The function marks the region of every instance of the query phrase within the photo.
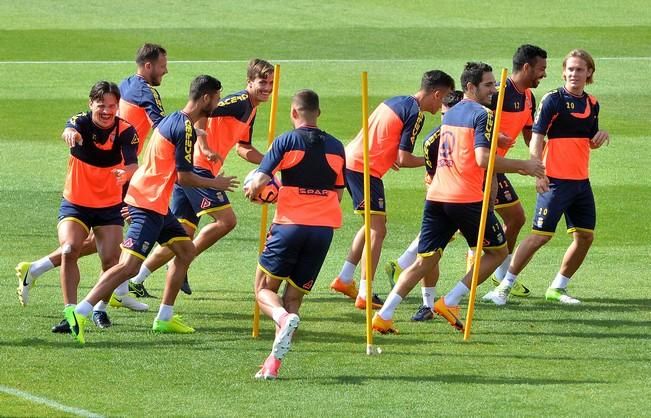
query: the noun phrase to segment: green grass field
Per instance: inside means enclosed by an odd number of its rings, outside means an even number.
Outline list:
[[[648,266],[651,258],[651,228],[646,218],[651,195],[648,177],[649,75],[651,71],[651,13],[645,1],[609,2],[520,1],[492,4],[470,1],[333,1],[325,3],[268,1],[264,2],[155,1],[63,2],[27,0],[20,3],[0,2],[0,208],[4,216],[0,244],[0,330],[0,416],[321,416],[568,416],[650,416],[651,354],[651,309]],[[169,114],[184,104],[190,79],[201,72],[218,76],[228,93],[244,87],[246,61],[256,55],[281,64],[278,133],[289,128],[288,103],[293,91],[309,87],[321,94],[323,128],[347,142],[360,128],[360,71],[368,70],[372,108],[387,97],[416,92],[422,72],[439,67],[457,78],[466,60],[480,60],[508,69],[514,49],[523,42],[538,44],[549,52],[547,77],[535,92],[537,98],[561,83],[561,59],[570,49],[581,46],[597,58],[596,83],[588,88],[601,102],[600,126],[611,133],[611,145],[592,153],[591,178],[597,201],[598,223],[595,244],[570,286],[583,305],[568,307],[545,304],[542,297],[570,240],[562,231],[536,257],[520,277],[534,290],[529,300],[514,300],[506,308],[477,303],[470,343],[440,318],[424,324],[408,321],[421,301],[417,290],[397,309],[396,324],[402,334],[374,337],[384,354],[366,357],[364,315],[346,299],[330,293],[327,284],[337,274],[360,220],[353,216],[349,197],[344,197],[345,226],[337,232],[317,285],[301,310],[302,323],[277,382],[256,382],[252,377],[270,349],[273,335],[272,321],[263,319],[260,339],[251,339],[252,283],[256,262],[259,210],[236,192],[231,197],[240,223],[232,233],[196,260],[189,273],[195,294],[179,296],[176,308],[198,332],[192,335],[153,335],[149,330],[159,302],[150,298],[151,311],[140,314],[110,309],[114,327],[102,332],[89,325],[86,346],[81,349],[71,337],[52,334],[49,328],[61,319],[62,304],[57,269],[39,278],[27,308],[18,305],[13,265],[44,256],[56,247],[56,218],[69,151],[59,138],[66,118],[86,108],[88,89],[98,79],[118,81],[135,71],[135,49],[145,41],[159,42],[169,50],[169,72],[159,90]],[[419,231],[424,194],[421,170],[404,169],[386,177],[390,227],[381,262],[396,258]],[[456,239],[445,253],[438,293],[443,295],[463,274],[465,243]],[[82,259],[82,298],[95,282],[100,269],[97,257]],[[535,194],[532,179],[512,176],[529,217],[533,209]],[[269,106],[260,107],[253,141],[262,148],[266,140]],[[231,154],[225,172],[243,177],[252,167]],[[154,296],[162,293],[164,272],[158,272],[146,282]],[[389,286],[380,271],[375,288],[385,296]],[[438,123],[439,115],[427,119],[423,134]],[[521,142],[512,155],[526,156]]]

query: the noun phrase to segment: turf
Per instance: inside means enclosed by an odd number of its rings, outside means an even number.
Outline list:
[[[0,2],[0,185],[2,214],[0,305],[0,387],[14,388],[74,408],[108,416],[330,416],[648,416],[651,368],[649,274],[651,228],[645,218],[651,196],[647,173],[648,75],[651,71],[651,16],[645,1],[628,1],[625,10],[615,2],[597,0],[588,6],[562,1],[522,1],[485,5],[470,0],[450,2],[333,1],[318,5],[311,2],[193,2],[153,1],[134,2],[57,2],[28,0],[20,3]],[[534,291],[528,300],[514,300],[504,309],[478,303],[470,343],[441,320],[419,325],[408,320],[420,303],[418,290],[398,308],[395,321],[401,335],[374,337],[385,353],[377,357],[365,356],[364,317],[348,300],[328,292],[328,283],[337,273],[360,221],[350,213],[350,198],[344,198],[345,226],[338,231],[316,287],[303,306],[297,340],[281,371],[282,381],[266,384],[251,379],[271,347],[272,322],[263,319],[260,339],[251,339],[252,278],[256,262],[259,207],[245,202],[240,193],[231,195],[239,227],[194,262],[189,275],[195,294],[178,298],[177,309],[198,332],[188,336],[153,335],[149,331],[159,301],[150,299],[153,312],[139,314],[111,309],[114,327],[101,332],[90,325],[85,348],[79,348],[70,337],[51,334],[48,329],[61,319],[61,298],[57,271],[44,274],[33,290],[31,306],[21,308],[15,296],[14,264],[44,256],[56,246],[56,217],[68,154],[59,136],[66,118],[86,107],[88,87],[99,78],[117,81],[134,72],[133,52],[142,41],[157,41],[169,48],[170,71],[159,88],[168,113],[184,105],[190,79],[201,72],[218,76],[228,92],[243,88],[246,61],[256,55],[282,63],[278,131],[289,129],[288,104],[292,91],[308,86],[322,95],[322,127],[346,142],[356,134],[360,123],[359,71],[368,70],[372,107],[388,96],[413,93],[424,70],[440,67],[457,78],[466,60],[483,60],[498,68],[509,65],[514,48],[525,41],[540,45],[549,51],[548,77],[535,92],[537,98],[560,84],[561,57],[571,48],[582,47],[593,53],[597,62],[596,83],[588,89],[601,101],[600,125],[611,132],[612,144],[592,154],[591,178],[597,201],[598,219],[596,242],[570,288],[585,303],[567,308],[546,304],[541,298],[570,240],[561,230],[520,276]],[[418,231],[424,195],[421,170],[402,170],[386,177],[390,227],[381,262],[396,258]],[[66,412],[0,392],[0,416],[67,416]],[[445,253],[438,292],[443,295],[463,273],[464,242],[456,239]],[[81,260],[83,296],[95,282],[100,267],[96,256]],[[529,216],[534,204],[533,182],[529,178],[512,177]],[[269,107],[261,106],[253,143],[265,144]],[[243,177],[252,167],[231,154],[225,171]],[[147,283],[154,296],[162,295],[163,272],[157,272]],[[376,289],[385,296],[389,287],[380,271]],[[424,129],[432,129],[440,118],[429,116]],[[521,143],[513,155],[527,155]]]

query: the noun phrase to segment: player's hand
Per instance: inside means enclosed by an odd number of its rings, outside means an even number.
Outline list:
[[[112,169],[112,173],[116,178],[116,180],[117,184],[121,186],[125,184],[129,180],[125,170],[121,169],[114,169],[113,171]]]
[[[523,166],[518,172],[523,175],[534,176],[540,178],[545,176],[545,167],[542,162],[538,159],[532,159],[523,161]]]
[[[498,136],[498,147],[504,149],[508,149],[512,147],[514,145],[515,141],[509,136],[500,132]]]
[[[596,149],[600,147],[604,144],[608,145],[609,143],[609,135],[607,131],[598,131],[590,141],[590,146],[592,149]]]
[[[536,191],[539,193],[544,193],[550,190],[549,187],[549,178],[546,176],[542,176],[544,177],[540,177],[536,178]]]
[[[209,149],[205,149],[201,151],[208,161],[210,161],[214,163],[219,162],[223,163],[223,158],[217,153]]]
[[[72,129],[67,129],[62,133],[62,138],[67,145],[71,148],[72,148],[78,144],[81,145],[83,144],[83,139],[81,135],[76,130]]]
[[[199,128],[195,126],[195,131],[197,136],[207,136],[207,132],[203,129]]]
[[[214,179],[215,184],[214,188],[219,190],[231,192],[238,188],[240,183],[236,176],[225,176],[220,172]]]
[[[127,224],[130,224],[131,222],[131,217],[127,206],[126,205],[122,207],[120,212],[121,214],[121,215]]]
[[[391,169],[395,171],[400,171],[400,166],[397,161],[392,164]]]

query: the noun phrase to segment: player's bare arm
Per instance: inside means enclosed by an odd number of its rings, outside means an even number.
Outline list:
[[[541,161],[536,159],[524,160],[510,159],[495,155],[495,172],[504,173],[518,173],[538,177],[545,177],[545,168]],[[475,149],[475,158],[478,165],[483,168],[487,168],[490,152],[489,148],[479,147]]]
[[[250,144],[237,143],[236,146],[236,151],[239,156],[244,159],[251,163],[256,164],[260,164],[264,156],[260,151]]]
[[[601,146],[605,144],[609,144],[609,135],[607,131],[599,130],[590,141],[590,147],[593,149],[597,149],[601,147]]]
[[[179,171],[177,174],[177,183],[183,186],[193,187],[210,188],[222,191],[234,191],[239,186],[239,182],[236,176],[225,176],[221,174],[213,178],[207,178],[199,176],[189,171]]]
[[[425,165],[425,158],[421,156],[416,156],[409,152],[404,150],[398,150],[398,155],[396,161],[396,166],[401,167],[411,168],[420,167]]]

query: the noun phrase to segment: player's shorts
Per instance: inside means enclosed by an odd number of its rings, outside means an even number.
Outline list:
[[[104,208],[92,208],[74,204],[63,198],[60,205],[58,217],[58,226],[63,222],[70,221],[78,223],[89,233],[92,228],[96,227],[112,225],[123,226],[124,222],[120,212],[123,205],[122,203],[112,206]]]
[[[123,250],[143,260],[144,261],[156,242],[162,245],[168,245],[176,241],[191,240],[178,220],[169,211],[166,215],[162,215],[156,212],[136,207],[129,205],[128,208],[131,219],[125,238],[121,246]]]
[[[550,182],[549,186],[550,190],[544,193],[538,193],[533,220],[533,233],[550,236],[554,234],[558,223],[563,214],[565,217],[568,234],[578,230],[590,232],[594,231],[596,224],[596,211],[594,197],[589,180],[564,180],[549,178]]]
[[[259,259],[259,266],[264,273],[273,278],[286,281],[291,285],[304,293],[310,292],[316,280],[326,256],[333,237],[333,227],[294,225],[272,224],[267,237],[264,249]]]
[[[175,184],[174,186],[170,208],[171,212],[180,222],[191,226],[196,230],[199,220],[202,215],[223,210],[232,206],[225,192],[214,189],[182,186]],[[214,177],[209,170],[195,168],[192,170],[198,175],[208,178]]]
[[[476,248],[480,221],[482,203],[453,203],[437,202],[426,200],[425,205],[418,248],[418,254],[423,257],[430,256],[437,252],[442,253],[446,246],[451,240],[457,230],[462,233],[470,248]],[[500,248],[506,245],[506,239],[500,223],[493,212],[489,210],[487,216],[487,220],[483,246],[485,250]]]
[[[364,209],[364,178],[363,173],[350,170],[346,170],[346,186],[352,198],[355,213],[363,213]],[[370,175],[370,181],[371,213],[384,215],[386,212],[386,205],[383,181],[379,178]]]
[[[510,181],[505,174],[501,173],[496,173],[497,181],[497,194],[494,203],[496,209],[512,206],[518,203],[519,198],[513,186]]]

